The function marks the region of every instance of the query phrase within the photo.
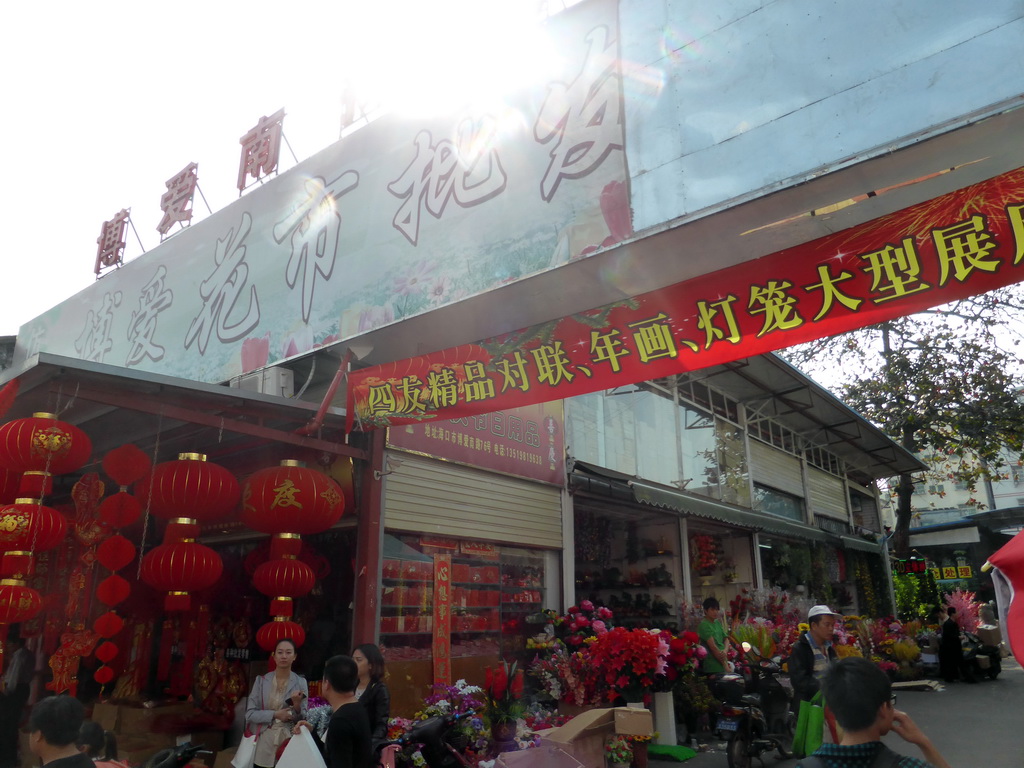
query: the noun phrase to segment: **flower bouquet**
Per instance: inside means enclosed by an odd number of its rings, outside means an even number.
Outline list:
[[[633,752],[629,742],[626,737],[616,735],[609,738],[605,744],[605,754],[608,762],[613,765],[620,765],[627,766],[631,764],[633,759]]]
[[[668,642],[658,631],[652,632],[646,630],[617,627],[598,637],[590,644],[588,656],[594,673],[606,682],[611,690],[609,698],[613,698],[616,693],[630,702],[641,701],[645,693],[653,687],[657,676],[665,673],[669,648]]]
[[[503,661],[500,665],[485,670],[486,711],[492,725],[502,723],[513,723],[522,716],[525,710],[521,697],[523,690],[523,672],[515,661],[511,663]]]

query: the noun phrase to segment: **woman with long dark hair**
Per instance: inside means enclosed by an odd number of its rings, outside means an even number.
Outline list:
[[[390,710],[390,694],[384,680],[386,672],[384,657],[376,644],[360,644],[353,650],[352,657],[358,666],[359,680],[355,696],[366,709],[370,719],[371,743],[374,749],[381,743],[386,740]]]
[[[308,694],[307,681],[292,670],[296,657],[296,645],[291,639],[280,639],[276,645],[273,654],[275,669],[256,678],[247,702],[246,717],[247,732],[257,737],[254,765],[260,768],[272,768],[276,765],[279,749],[290,736],[293,724],[305,716]]]

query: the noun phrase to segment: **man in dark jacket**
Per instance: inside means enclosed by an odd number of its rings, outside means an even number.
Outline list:
[[[809,631],[801,635],[793,647],[788,660],[788,671],[794,692],[793,711],[799,711],[799,701],[810,700],[820,689],[820,681],[831,664],[837,657],[832,641],[836,618],[840,616],[825,605],[815,605],[808,612]]]

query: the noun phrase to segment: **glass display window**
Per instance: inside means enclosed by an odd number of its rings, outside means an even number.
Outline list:
[[[500,659],[520,656],[526,661],[526,640],[543,628],[543,607],[558,607],[558,553],[484,542],[420,534],[385,534],[382,560],[380,641],[391,677],[398,673],[405,684],[392,692],[395,713],[413,713],[431,691],[441,668],[437,663],[439,648],[450,655],[449,679],[483,685],[485,668],[496,665]],[[448,568],[445,580],[438,580],[439,563]]]

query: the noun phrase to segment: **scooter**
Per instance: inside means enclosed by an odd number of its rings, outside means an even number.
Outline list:
[[[962,644],[965,662],[969,664],[976,677],[987,677],[994,681],[1001,671],[1001,652],[999,647],[984,644],[978,635],[964,631]]]
[[[456,726],[461,720],[474,716],[474,711],[465,713],[435,716],[416,723],[399,739],[381,744],[380,765],[384,768],[396,768],[397,764],[396,760],[397,756],[418,747],[425,761],[427,768],[466,768],[470,765],[455,742],[461,737]]]
[[[744,642],[741,647],[750,660],[750,679],[744,689],[736,686],[726,686],[719,681],[716,695],[722,694],[723,703],[717,726],[720,732],[730,734],[727,745],[728,768],[750,768],[755,757],[761,760],[764,753],[775,750],[779,758],[786,759],[790,758],[797,717],[790,710],[792,689],[781,681],[781,658],[767,659],[754,654],[750,643]]]

